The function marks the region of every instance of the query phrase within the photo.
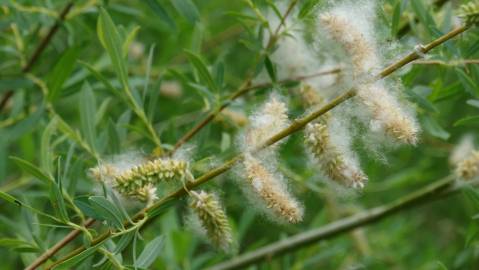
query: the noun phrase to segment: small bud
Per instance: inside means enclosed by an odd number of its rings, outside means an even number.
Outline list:
[[[213,194],[209,194],[204,191],[196,192],[191,190],[191,199],[190,206],[199,219],[203,228],[206,232],[207,236],[214,246],[224,250],[228,249],[232,242],[231,229],[226,215],[219,201]]]
[[[278,181],[277,176],[274,175],[263,166],[259,160],[247,154],[244,161],[244,164],[248,182],[258,196],[266,205],[267,209],[270,209],[275,216],[290,223],[299,223],[302,219],[303,211],[299,204],[285,189],[282,184]]]

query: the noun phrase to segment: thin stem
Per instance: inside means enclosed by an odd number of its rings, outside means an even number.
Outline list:
[[[398,212],[428,203],[437,199],[453,194],[462,188],[456,185],[455,177],[451,175],[445,178],[428,185],[418,190],[396,200],[388,204],[379,206],[333,222],[322,227],[301,233],[236,257],[229,261],[212,266],[209,270],[219,270],[244,269],[249,265],[269,259],[274,256],[289,252],[293,252],[303,247],[317,243],[319,241],[335,237],[352,230],[381,220]]]
[[[69,233],[60,241],[46,251],[26,268],[25,270],[34,270],[45,262],[57,252],[69,243],[74,240],[77,236],[81,234],[81,230],[75,229],[77,230],[73,230]],[[90,227],[96,221],[93,219],[89,219],[85,222],[84,227]]]
[[[345,101],[355,96],[357,92],[353,89],[350,90],[337,97],[328,104],[317,110],[301,118],[294,120],[292,124],[287,128],[281,131],[270,138],[260,147],[256,150],[258,151],[271,145],[299,130],[307,124]],[[239,154],[222,165],[199,177],[193,182],[186,184],[188,191],[207,182],[217,176],[227,171],[237,163],[243,159],[243,155]],[[140,220],[145,216],[145,213],[153,212],[158,209],[160,209],[173,200],[186,194],[186,190],[182,187],[166,196],[151,206],[143,209],[136,214],[133,218],[134,222]],[[387,67],[375,77],[378,79],[384,78],[403,66],[413,61],[418,58],[417,52],[414,52],[401,59],[397,62]],[[465,26],[457,28],[433,41],[425,46],[422,46],[422,53],[426,53],[432,49],[465,31],[468,27]],[[56,265],[84,251],[85,247],[81,246],[65,256],[47,268],[50,269]],[[110,230],[93,239],[92,244],[98,243],[103,240],[109,238],[112,233]],[[151,222],[156,216],[152,215],[146,220],[145,225]]]
[[[208,114],[205,118],[192,128],[184,135],[182,136],[174,146],[170,153],[170,155],[172,154],[195,135],[210,122],[224,109],[233,101],[237,98],[243,95],[249,91],[258,88],[251,88],[251,84],[253,77],[254,73],[250,72],[246,77],[247,78],[241,85],[238,90],[229,96],[219,107]],[[278,39],[281,28],[295,6],[299,0],[292,0],[289,5],[279,24],[275,30],[270,36],[267,43],[266,49],[256,56],[253,67],[257,65],[263,54],[272,48]]]
[[[414,62],[414,64],[423,65],[436,65],[453,66],[466,65],[475,64],[479,64],[479,59],[465,59],[463,60],[444,61],[442,60],[418,60]]]
[[[74,5],[74,1],[70,1],[64,8],[61,12],[59,17],[54,24],[50,29],[48,33],[39,44],[36,48],[26,65],[22,69],[22,73],[27,73],[30,71],[53,37],[57,32],[61,24],[65,19],[67,15],[70,11]],[[5,94],[0,102],[0,112],[5,107],[9,100],[13,95],[13,90],[8,90]]]

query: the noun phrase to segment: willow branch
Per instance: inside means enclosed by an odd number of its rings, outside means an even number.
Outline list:
[[[252,90],[258,88],[251,88],[251,85],[253,77],[253,73],[251,73],[246,76],[246,78],[237,91],[230,95],[225,102],[224,102],[216,109],[212,111],[202,120],[183,135],[177,142],[174,146],[170,154],[172,154],[195,135],[210,122],[224,109],[233,101],[237,98]],[[272,35],[271,34],[269,38],[265,50],[266,51],[270,50],[274,45],[278,39],[281,28],[295,6],[298,2],[298,0],[292,0],[289,5],[285,13],[282,17],[280,22]],[[261,57],[264,52],[262,52],[256,57],[254,67],[257,64]]]
[[[70,11],[74,4],[71,0],[64,8],[61,12],[59,16],[55,23],[50,29],[46,36],[45,36],[36,48],[26,65],[22,69],[22,73],[27,73],[31,70],[33,66],[37,61],[39,57],[47,47],[53,37],[57,32],[61,24],[65,19],[67,15]],[[8,90],[5,94],[0,102],[0,112],[5,107],[9,100],[13,95],[13,90]]]
[[[328,224],[319,228],[304,232],[271,244],[258,249],[236,257],[231,260],[213,266],[207,270],[220,270],[243,269],[252,264],[267,260],[275,256],[286,253],[296,251],[301,248],[314,244],[322,240],[329,239],[363,226],[377,222],[401,211],[420,206],[446,196],[453,194],[462,188],[457,184],[454,176],[451,175],[445,178],[428,185],[418,190],[396,200],[388,204],[376,207],[336,221]]]
[[[446,61],[440,60],[419,60],[415,61],[415,64],[422,65],[436,65],[453,66],[466,65],[479,64],[479,59],[465,59],[461,60]]]
[[[81,234],[81,230],[76,229],[68,233],[64,238],[49,249],[44,252],[44,253],[28,266],[25,270],[34,270],[46,261],[56,253],[79,235]],[[87,219],[84,225],[87,228],[91,226],[96,221],[93,219]]]
[[[240,154],[218,167],[199,177],[193,182],[189,182],[185,188],[180,188],[161,199],[149,207],[147,207],[138,212],[133,218],[134,222],[147,217],[146,225],[153,220],[155,211],[164,207],[174,200],[187,194],[187,190],[193,189],[209,181],[215,177],[227,171],[244,158],[243,154]],[[353,89],[350,90],[338,96],[329,103],[321,108],[301,118],[294,120],[290,126],[279,132],[270,138],[255,151],[259,151],[275,143],[301,129],[307,124],[340,104],[356,95],[356,91]],[[425,54],[434,48],[467,30],[468,25],[457,28],[426,45],[420,47],[420,51],[415,50],[401,59],[382,70],[376,77],[377,80],[385,77],[407,64],[421,57],[421,54]],[[71,252],[47,268],[50,269],[56,265],[84,251],[85,247],[81,246]],[[108,238],[113,234],[110,230],[95,238],[92,242],[93,245],[102,241]]]

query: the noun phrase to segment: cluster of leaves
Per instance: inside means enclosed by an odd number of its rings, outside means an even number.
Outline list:
[[[416,65],[400,71],[407,97],[416,104],[424,132],[419,146],[400,148],[387,155],[389,165],[369,159],[365,167],[371,181],[360,197],[351,198],[340,194],[317,179],[314,169],[306,166],[305,157],[299,157],[301,136],[293,135],[281,150],[280,170],[295,182],[294,192],[305,204],[305,222],[296,226],[281,226],[259,217],[255,211],[246,205],[234,181],[214,181],[209,188],[229,194],[225,203],[238,247],[228,255],[206,247],[182,219],[186,204],[182,201],[149,214],[161,216],[140,232],[144,220],[131,217],[142,206],[123,201],[106,187],[89,179],[87,171],[103,159],[122,153],[141,152],[153,156],[172,149],[177,140],[208,112],[218,109],[246,78],[254,76],[265,68],[273,84],[277,82],[276,69],[281,63],[272,62],[268,56],[275,48],[264,48],[264,33],[271,27],[261,12],[267,10],[281,18],[281,8],[271,0],[241,1],[148,0],[144,1],[76,1],[55,35],[29,73],[20,72],[54,23],[67,1],[26,1],[1,2],[0,95],[5,96],[13,89],[13,94],[0,115],[0,229],[0,252],[5,260],[0,269],[23,268],[60,240],[73,228],[83,232],[73,243],[87,246],[86,250],[59,265],[56,269],[108,269],[121,266],[139,269],[198,269],[295,233],[317,227],[339,217],[389,201],[449,173],[447,159],[453,144],[465,133],[474,132],[479,123],[479,66],[463,61],[479,57],[479,32],[474,30],[434,51],[428,60],[436,63]],[[465,195],[446,199],[425,209],[404,213],[365,230],[338,239],[320,243],[272,261],[266,269],[313,268],[335,269],[362,266],[368,269],[401,268],[438,269],[473,269],[477,267],[478,227],[477,219],[470,219],[478,209],[479,194],[469,188]],[[380,23],[384,42],[399,38],[402,44],[415,44],[428,41],[448,31],[454,24],[453,1],[419,1],[387,0],[381,4]],[[222,114],[194,137],[191,169],[195,176],[211,170],[211,165],[236,153],[234,138],[242,124]],[[229,107],[243,113],[251,111],[273,88],[265,87],[246,96]],[[326,1],[299,0],[297,17],[307,22],[313,21]],[[300,98],[290,94],[298,82],[274,88],[291,99],[292,117],[303,114]],[[107,228],[116,229],[113,236],[92,244],[91,240]],[[82,225],[89,217],[104,222],[89,229]],[[219,180],[234,178],[233,174],[224,174]],[[173,91],[166,86],[175,81]]]

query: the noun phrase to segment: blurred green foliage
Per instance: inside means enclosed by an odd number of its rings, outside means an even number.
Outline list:
[[[88,197],[103,194],[102,186],[88,177],[88,169],[98,164],[97,158],[106,159],[116,154],[153,153],[159,145],[149,128],[158,131],[162,146],[167,150],[210,110],[217,108],[252,71],[255,75],[265,67],[273,80],[275,66],[282,63],[269,60],[253,62],[262,46],[265,22],[258,19],[244,1],[209,0],[77,1],[44,51],[27,75],[21,71],[68,1],[6,1],[0,2],[0,96],[13,90],[13,95],[0,114],[0,189],[3,199],[0,203],[0,253],[3,260],[0,269],[20,269],[32,262],[37,256],[60,240],[70,230],[42,213],[52,215],[64,222],[80,222],[83,215],[100,218],[114,227],[122,227],[125,211],[133,215],[142,205],[123,202],[125,209],[119,209],[103,197]],[[416,105],[423,132],[418,146],[392,149],[385,153],[387,163],[381,162],[360,148],[361,160],[370,180],[364,191],[354,196],[325,185],[308,162],[303,150],[301,133],[292,135],[281,149],[281,171],[291,179],[291,190],[305,205],[305,221],[298,225],[278,225],[259,215],[240,192],[233,173],[227,173],[208,183],[207,188],[219,194],[227,210],[237,244],[230,254],[215,251],[188,227],[186,200],[181,200],[155,220],[139,236],[135,233],[104,242],[110,251],[122,246],[121,259],[127,265],[157,269],[200,269],[308,229],[319,227],[343,216],[386,203],[449,174],[448,156],[454,144],[466,133],[476,134],[479,123],[479,64],[461,64],[460,60],[479,58],[479,30],[473,29],[433,51],[430,58],[445,64],[412,65],[399,71],[408,99]],[[471,192],[445,198],[426,206],[400,213],[381,222],[330,240],[324,241],[271,260],[251,269],[477,269],[479,258],[478,223],[474,216],[479,209],[477,194]],[[379,3],[380,40],[387,43],[399,37],[399,43],[411,49],[418,43],[425,43],[450,30],[455,20],[456,1],[404,0],[386,0]],[[238,152],[234,138],[242,128],[241,123],[223,115],[201,130],[188,145],[194,176],[200,175]],[[251,112],[272,89],[265,89],[246,95],[229,107],[241,113]],[[298,2],[298,11],[293,14],[308,22],[313,21],[327,1],[306,0]],[[293,86],[273,89],[290,99],[290,117],[303,115],[300,98],[293,94]],[[102,253],[95,253],[74,269],[92,269],[92,263],[107,269],[113,262],[102,264]],[[259,10],[274,12],[275,1],[253,0]],[[60,252],[56,260],[77,245],[89,242],[84,235]],[[38,209],[39,213],[18,205],[17,200]],[[91,234],[96,235],[107,227],[97,224]],[[98,208],[90,208],[92,198]]]

